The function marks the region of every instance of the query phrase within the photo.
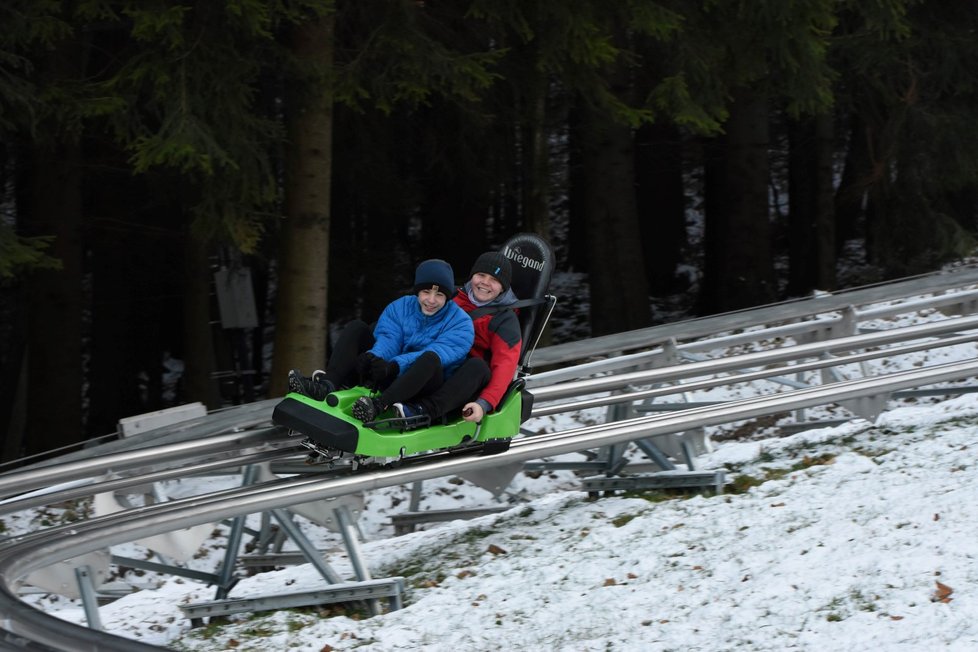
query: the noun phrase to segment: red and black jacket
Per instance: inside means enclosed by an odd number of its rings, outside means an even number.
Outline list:
[[[505,309],[505,303],[502,309],[478,316],[473,319],[474,341],[468,356],[482,358],[486,360],[491,372],[490,380],[480,393],[478,399],[487,403],[492,410],[496,409],[515,375],[521,351],[521,329],[519,320],[514,309]],[[470,299],[464,287],[461,287],[453,299],[467,314],[479,308]],[[508,291],[513,303],[518,299]]]

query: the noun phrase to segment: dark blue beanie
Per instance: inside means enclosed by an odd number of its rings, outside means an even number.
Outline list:
[[[424,289],[434,288],[444,294],[447,298],[451,299],[455,291],[454,273],[450,264],[440,259],[428,259],[419,264],[416,270],[413,291],[416,294]]]

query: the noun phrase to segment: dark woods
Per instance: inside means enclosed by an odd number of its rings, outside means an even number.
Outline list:
[[[14,0],[0,5],[0,153],[2,185],[0,238],[0,427],[5,433],[3,459],[44,451],[114,431],[119,418],[190,401],[219,405],[282,394],[287,369],[320,367],[328,352],[328,331],[354,316],[370,317],[409,284],[414,263],[425,257],[446,257],[462,282],[475,256],[519,231],[535,231],[555,243],[559,268],[584,282],[561,289],[565,316],[586,306],[588,322],[562,332],[583,337],[640,328],[673,316],[715,313],[934,269],[971,251],[976,230],[978,65],[973,4],[914,0],[773,2],[649,1],[347,0],[132,2]]]

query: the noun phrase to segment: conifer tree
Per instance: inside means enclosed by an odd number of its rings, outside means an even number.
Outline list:
[[[862,222],[867,258],[885,278],[919,273],[972,250],[976,207],[973,202],[957,203],[956,198],[968,195],[976,186],[978,132],[974,126],[973,114],[978,95],[978,45],[973,37],[978,18],[970,3],[891,0],[883,3],[847,3],[833,61],[840,74],[838,98],[840,107],[852,115],[851,124],[860,129],[853,134],[848,147],[855,155],[865,143],[865,168],[849,172],[839,190],[840,200],[864,196],[867,209]]]

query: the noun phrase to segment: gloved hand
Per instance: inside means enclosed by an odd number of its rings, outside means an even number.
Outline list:
[[[398,363],[391,361],[390,362],[375,356],[371,362],[370,379],[370,386],[379,391],[386,389],[397,377],[400,369]]]
[[[368,351],[363,353],[358,356],[356,369],[359,378],[360,384],[365,385],[371,381],[372,371],[371,373],[373,360],[381,359]]]

